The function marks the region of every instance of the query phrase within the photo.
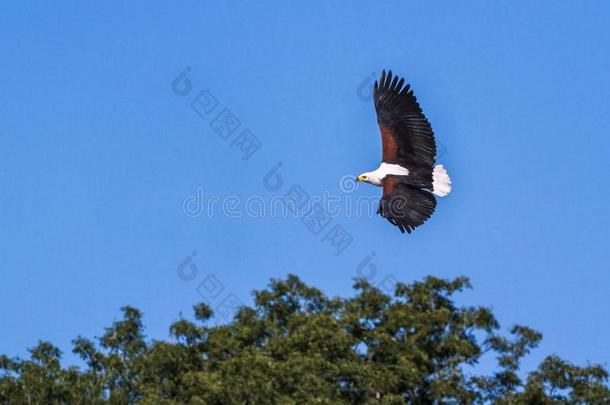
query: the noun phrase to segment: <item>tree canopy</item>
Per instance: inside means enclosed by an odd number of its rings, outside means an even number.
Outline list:
[[[102,336],[93,340],[78,336],[73,342],[73,351],[84,360],[84,367],[62,367],[60,350],[47,341],[30,349],[30,359],[0,357],[0,403],[14,404],[404,404],[610,404],[610,391],[607,384],[608,372],[600,365],[577,366],[556,356],[548,356],[533,372],[520,371],[520,362],[541,340],[541,334],[525,326],[514,326],[507,336],[502,336],[498,323],[488,307],[457,306],[453,299],[455,293],[470,287],[468,279],[461,277],[450,281],[432,277],[409,284],[398,283],[390,296],[363,280],[356,280],[352,298],[328,297],[320,290],[307,285],[292,274],[285,279],[271,281],[267,289],[254,292],[254,305],[242,307],[228,324],[212,325],[213,310],[205,304],[194,305],[194,320],[181,319],[169,326],[171,337],[167,342],[145,338],[141,311],[131,307],[123,307],[123,318],[106,328]],[[477,364],[483,355],[495,356],[498,366],[488,374],[477,373]]]

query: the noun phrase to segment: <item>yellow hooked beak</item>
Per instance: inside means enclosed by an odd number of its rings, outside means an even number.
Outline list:
[[[357,181],[364,181],[366,180],[366,176],[360,175],[362,176],[358,176],[356,180]]]

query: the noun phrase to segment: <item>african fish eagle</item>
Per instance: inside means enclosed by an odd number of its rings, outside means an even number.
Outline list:
[[[423,113],[409,84],[403,87],[405,79],[393,76],[391,70],[386,74],[384,69],[379,80],[374,82],[374,102],[382,140],[382,162],[376,170],[359,175],[357,181],[367,182],[384,188],[377,213],[399,228],[402,233],[411,231],[426,221],[435,210],[436,202],[434,195],[444,198],[451,190],[451,180],[442,164],[435,165],[436,147],[433,131],[429,122]]]

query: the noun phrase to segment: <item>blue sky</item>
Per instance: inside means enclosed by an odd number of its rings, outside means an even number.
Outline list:
[[[526,362],[530,368],[551,352],[575,362],[610,362],[608,308],[610,304],[609,126],[610,6],[602,2],[576,3],[561,1],[516,6],[513,2],[409,2],[369,3],[267,1],[256,5],[227,2],[77,4],[70,2],[16,2],[3,5],[0,20],[2,90],[0,94],[0,237],[1,353],[23,356],[39,338],[55,342],[72,362],[69,341],[77,335],[99,336],[126,303],[143,309],[148,337],[167,338],[169,324],[204,296],[217,308],[230,308],[231,302],[251,302],[250,291],[290,272],[332,294],[350,294],[352,280],[360,271],[379,284],[393,278],[410,282],[431,274],[440,277],[470,276],[475,289],[459,296],[459,303],[491,306],[505,329],[520,322],[544,333],[543,345]],[[378,196],[380,189],[364,184],[343,194],[340,179],[378,167],[381,144],[368,91],[369,78],[389,67],[409,80],[442,145],[440,160],[453,178],[454,192],[440,201],[434,217],[408,237],[381,218],[335,214],[317,235],[298,218],[204,215],[199,208],[212,197],[241,199],[259,195],[265,202],[296,187],[312,196],[330,192],[345,199]],[[212,121],[226,108],[240,126],[223,140]],[[339,255],[328,232],[343,229],[352,241]],[[246,160],[239,140],[254,136],[261,146]],[[209,115],[196,113],[190,104],[204,93]],[[188,67],[187,82],[171,83]]]

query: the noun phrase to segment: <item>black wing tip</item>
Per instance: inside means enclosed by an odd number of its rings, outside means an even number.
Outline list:
[[[379,81],[379,89],[386,91],[389,91],[393,93],[400,93],[404,91],[408,92],[410,88],[408,82],[405,86],[406,79],[397,74],[394,74],[391,69],[387,70],[383,68]]]

